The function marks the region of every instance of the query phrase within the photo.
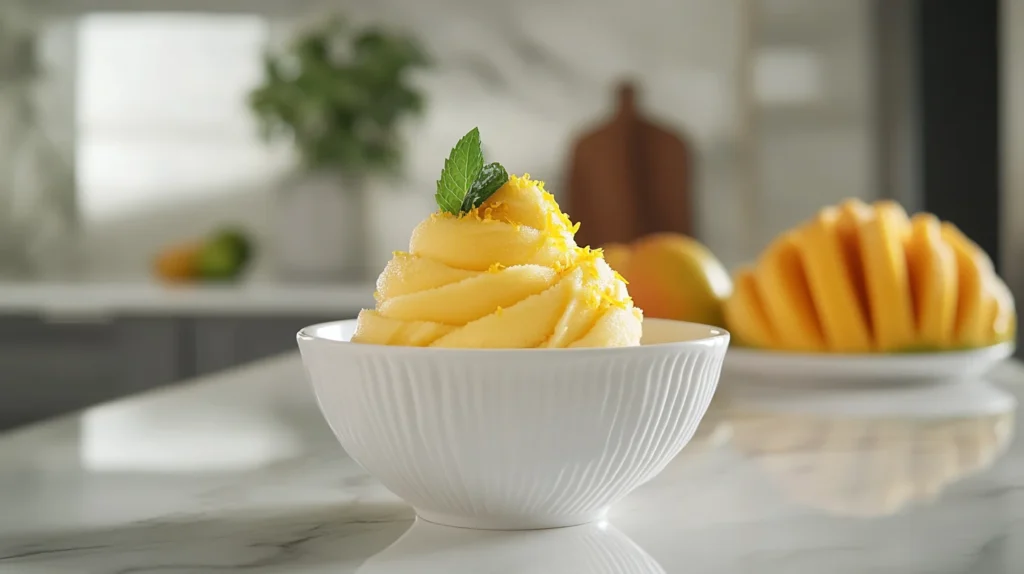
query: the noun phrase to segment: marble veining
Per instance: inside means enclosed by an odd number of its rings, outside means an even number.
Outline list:
[[[776,572],[884,573],[923,572],[989,574],[1021,572],[1024,565],[1024,449],[1016,439],[1014,412],[949,417],[849,416],[773,410],[759,413],[747,402],[739,412],[725,387],[712,405],[693,442],[655,479],[612,508],[608,522],[559,530],[507,533],[452,529],[415,520],[413,512],[344,455],[316,411],[297,357],[287,356],[172,389],[146,394],[0,437],[0,572],[89,574],[254,572],[258,573],[553,572],[577,573]],[[219,422],[246,431],[238,436],[279,445],[206,471],[196,461],[214,461],[234,448],[230,441],[210,440]],[[1018,398],[1024,391],[1024,368],[1008,362],[992,376],[1003,390]],[[85,436],[123,454],[119,459],[93,458],[81,447]],[[192,443],[192,449],[164,448],[173,430],[175,443]],[[133,464],[132,453],[148,443],[150,449]],[[173,473],[176,461],[189,470]],[[814,441],[801,439],[816,428]]]

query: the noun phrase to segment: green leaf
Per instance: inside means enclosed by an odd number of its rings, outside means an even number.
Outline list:
[[[480,136],[478,128],[474,128],[459,140],[446,161],[440,178],[437,182],[436,202],[441,211],[448,212],[456,215],[460,213],[463,201],[483,167],[483,154],[481,149]]]
[[[463,201],[461,208],[461,212],[467,212],[479,206],[505,184],[509,179],[508,173],[503,166],[496,162],[487,165],[482,168]]]
[[[266,54],[263,64],[264,81],[251,92],[248,103],[258,121],[262,135],[270,141],[280,138],[292,141],[306,166],[326,167],[359,174],[390,173],[400,166],[402,146],[398,137],[401,119],[421,114],[424,100],[410,73],[425,65],[427,56],[412,38],[375,27],[348,27],[341,18],[327,18],[312,26],[291,42],[283,52]]]

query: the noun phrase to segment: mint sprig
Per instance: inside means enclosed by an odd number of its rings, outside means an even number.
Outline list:
[[[456,214],[460,212],[465,197],[471,189],[473,183],[483,167],[483,156],[478,128],[474,128],[461,138],[451,152],[449,157],[445,162],[440,178],[437,182],[436,202],[441,210]]]
[[[509,179],[508,174],[503,166],[496,162],[485,165],[477,176],[469,191],[463,200],[461,211],[467,212],[479,206],[505,184]]]
[[[457,215],[471,210],[479,206],[510,179],[505,169],[499,163],[492,163],[485,166],[478,127],[473,129],[458,141],[446,161],[437,185],[435,199],[441,211]]]

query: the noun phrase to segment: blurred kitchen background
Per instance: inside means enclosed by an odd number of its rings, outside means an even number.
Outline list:
[[[675,224],[707,244],[729,268],[750,259],[778,232],[845,197],[895,197],[910,211],[926,208],[960,225],[992,254],[1019,295],[1024,285],[1024,167],[1013,159],[1024,155],[1024,3],[1017,0],[662,0],[612,1],[387,0],[3,0],[0,17],[0,429],[294,349],[294,331],[311,322],[350,317],[372,302],[372,279],[417,222],[434,209],[434,182],[453,143],[473,126],[480,126],[487,157],[546,181],[571,216],[586,190],[573,189],[573,170],[602,168],[630,154],[629,144],[607,129],[620,104],[624,81],[635,91],[636,113],[668,138],[662,163],[684,218]],[[353,84],[371,97],[332,120],[348,127],[381,115],[396,129],[373,137],[330,139],[312,128],[313,154],[299,155],[285,138],[263,139],[255,108],[316,119],[323,97],[344,97]],[[327,51],[347,58],[360,53],[369,67],[345,72],[354,84],[332,80],[316,57],[317,33],[332,33],[330,16],[343,17],[347,29]],[[311,75],[303,88],[269,80],[264,53],[277,53],[282,78],[307,65]],[[339,177],[337,161],[303,167],[300,160],[334,154],[346,157]],[[582,151],[589,140],[614,149],[603,162]],[[624,184],[610,176],[598,184],[601,194],[624,194]],[[633,164],[616,172],[622,180],[642,177]],[[305,52],[288,51],[305,37]]]

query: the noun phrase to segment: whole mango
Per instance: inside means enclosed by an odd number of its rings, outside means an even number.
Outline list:
[[[708,248],[692,238],[674,233],[658,233],[643,237],[630,244],[610,244],[603,247],[606,261],[628,281],[628,290],[636,305],[643,310],[645,317],[672,319],[720,326],[724,325],[722,304],[732,293],[732,281],[726,269]]]

